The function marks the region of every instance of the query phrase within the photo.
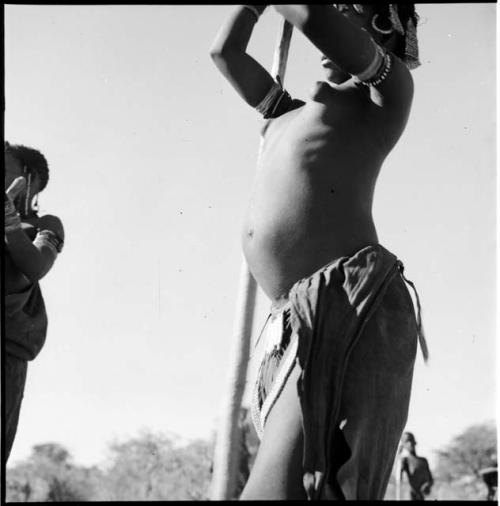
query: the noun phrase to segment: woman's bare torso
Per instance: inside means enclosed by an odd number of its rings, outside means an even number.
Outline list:
[[[377,176],[384,158],[401,132],[388,134],[383,122],[384,117],[369,100],[360,100],[360,91],[352,85],[341,90],[333,90],[325,83],[319,83],[311,101],[269,122],[266,129],[243,234],[243,249],[249,268],[259,285],[271,299],[276,300],[284,296],[295,282],[340,256],[349,255],[369,244],[376,244],[378,240],[372,216],[373,193]]]

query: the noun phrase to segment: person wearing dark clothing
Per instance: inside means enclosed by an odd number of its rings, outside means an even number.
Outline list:
[[[4,350],[4,395],[5,415],[4,422],[5,440],[4,465],[8,460],[16,434],[26,380],[28,363],[38,355],[45,342],[48,320],[39,281],[52,267],[56,258],[62,249],[64,241],[64,230],[60,219],[56,216],[47,214],[40,217],[38,210],[38,195],[45,187],[48,181],[48,166],[45,157],[37,150],[21,145],[12,145],[5,142],[5,202],[4,245],[5,249],[4,296],[5,317]]]

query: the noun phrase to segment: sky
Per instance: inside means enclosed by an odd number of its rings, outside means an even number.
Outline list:
[[[229,5],[180,6],[61,6],[5,5],[5,135],[7,140],[41,149],[50,163],[50,181],[40,198],[41,211],[60,216],[66,231],[65,248],[41,284],[49,317],[48,337],[41,353],[30,365],[17,436],[9,464],[27,457],[33,445],[55,440],[68,448],[77,463],[88,465],[103,462],[109,442],[131,437],[146,429],[173,435],[181,441],[212,437],[227,381],[242,252],[240,238],[259,145],[260,117],[238,97],[211,62],[208,50],[222,22],[234,7]],[[431,356],[427,366],[418,351],[407,428],[416,434],[418,452],[433,460],[435,453],[469,425],[495,419],[496,309],[496,94],[496,4],[418,4],[421,67],[414,71],[415,95],[411,117],[404,135],[383,166],[375,195],[374,216],[381,243],[405,262],[405,275],[415,283],[422,303],[424,324]],[[294,97],[306,99],[315,82],[323,79],[319,53],[300,32],[293,32],[285,84]],[[248,51],[270,70],[281,17],[270,8],[257,24]],[[269,302],[259,289],[253,330],[254,340],[267,316]],[[246,400],[251,390],[259,355],[257,347],[251,357]]]

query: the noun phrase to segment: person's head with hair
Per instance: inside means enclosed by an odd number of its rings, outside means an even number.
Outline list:
[[[419,18],[414,4],[387,4],[333,4],[336,8],[356,24],[366,29],[378,43],[382,45],[399,57],[410,70],[420,66],[417,35],[417,26]]]
[[[5,175],[4,188],[7,189],[17,177],[23,177],[26,182],[25,188],[18,196],[15,200],[15,204],[19,212],[24,216],[36,211],[36,203],[38,194],[45,188],[48,182],[49,174],[49,169],[47,161],[44,155],[36,149],[19,144],[11,144],[5,141]],[[35,208],[33,205],[33,200],[35,200]]]
[[[409,432],[404,432],[401,438],[399,451],[401,452],[406,449],[409,453],[415,454],[416,441],[414,436],[413,433]]]
[[[371,21],[372,27],[375,31],[380,30],[389,32],[387,34],[381,33],[381,43],[392,45],[389,49],[405,63],[410,70],[414,69],[420,65],[418,48],[417,29],[419,18],[416,12],[414,4],[375,4],[376,11]]]

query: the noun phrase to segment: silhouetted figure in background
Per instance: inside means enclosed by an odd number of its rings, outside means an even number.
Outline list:
[[[488,490],[486,500],[492,501],[496,499],[496,495],[498,483],[497,472],[497,462],[495,458],[492,466],[484,468],[479,471]]]
[[[434,481],[428,463],[427,459],[417,456],[415,448],[416,446],[416,441],[413,434],[409,432],[404,432],[401,441],[401,445],[399,451],[399,463],[398,480],[400,483],[403,473],[406,473],[410,487],[410,500],[425,500],[425,496],[429,495]]]

